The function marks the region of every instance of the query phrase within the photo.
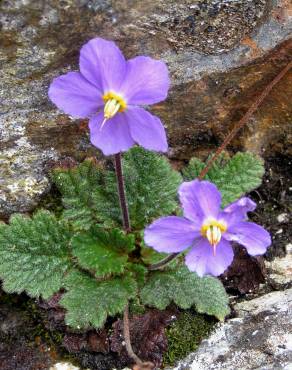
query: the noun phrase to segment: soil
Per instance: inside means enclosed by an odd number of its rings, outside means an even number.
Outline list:
[[[105,333],[90,332],[83,334],[69,332],[62,323],[62,312],[58,311],[54,302],[48,305],[40,304],[24,295],[9,295],[1,291],[0,296],[0,370],[35,370],[48,369],[54,363],[61,359],[69,359],[84,368],[107,370],[114,368],[121,368],[126,365],[124,361],[120,362],[116,353],[110,352]],[[258,206],[251,219],[265,227],[273,234],[273,246],[269,248],[265,258],[271,260],[276,257],[285,255],[285,247],[292,239],[291,223],[292,185],[291,158],[283,156],[266,158],[266,173],[262,186],[251,193],[251,197],[257,202]],[[179,358],[185,356],[184,350],[180,353],[177,349],[181,346],[176,339],[180,337],[174,327],[175,323],[171,323],[166,320],[166,334],[170,348],[164,354],[164,364],[169,365]],[[233,279],[232,293],[243,299],[245,297],[241,288],[237,282],[241,280]],[[198,318],[194,312],[190,311],[182,314],[181,320],[185,320],[185,315],[197,322]],[[206,336],[210,329],[210,319],[206,318],[207,326],[200,317]],[[227,287],[232,279],[229,272],[228,280],[223,279]],[[253,288],[255,295],[259,284],[255,284]],[[261,264],[255,263],[255,268],[260,269]],[[250,271],[242,271],[242,274],[250,274]],[[170,336],[175,332],[176,340]],[[178,312],[177,316],[179,324],[180,316]],[[256,272],[256,276],[260,276],[260,272]],[[271,287],[266,286],[267,290],[271,290]],[[264,275],[264,269],[259,271]],[[102,334],[104,339],[100,341]]]

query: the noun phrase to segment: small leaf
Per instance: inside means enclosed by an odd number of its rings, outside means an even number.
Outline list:
[[[104,186],[103,181],[104,173],[102,168],[94,160],[86,160],[78,166],[66,169],[60,168],[55,169],[51,174],[51,177],[53,181],[62,195],[62,199],[65,210],[63,216],[72,221],[77,228],[88,230],[91,226],[99,221],[98,212],[99,205],[104,203],[104,194],[103,190]]]
[[[140,294],[142,303],[151,306],[164,310],[171,302],[175,302],[180,308],[187,309],[194,305],[198,312],[216,316],[219,320],[223,320],[225,316],[229,313],[228,301],[228,297],[222,284],[218,279],[209,276],[201,278],[194,273],[189,271],[185,266],[175,270],[156,271],[151,274]]]
[[[215,161],[204,179],[212,182],[216,184],[222,195],[222,206],[225,206],[230,203],[256,188],[261,184],[264,171],[264,165],[262,159],[252,153],[246,152],[239,152],[230,159],[229,160],[225,152]],[[198,158],[192,158],[189,164],[183,172],[184,178],[189,181],[196,179],[205,165]]]
[[[105,322],[108,316],[114,316],[117,314],[122,313],[129,299],[134,298],[137,290],[137,285],[134,279],[129,274],[119,278],[114,278],[102,281],[98,281],[89,276],[84,273],[79,272],[75,270],[68,274],[65,282],[66,292],[60,301],[60,303],[67,311],[65,319],[67,325],[80,329],[85,329],[90,327],[101,328]]]
[[[109,232],[96,227],[87,232],[80,233],[73,237],[72,244],[73,255],[78,258],[78,264],[84,268],[93,271],[97,277],[102,277],[111,274],[119,274],[123,272],[128,259],[128,253],[132,251],[135,247],[134,235],[126,235],[120,230],[114,229]]]
[[[31,219],[20,215],[11,216],[10,225],[1,225],[0,230],[0,277],[4,280],[3,287],[8,292],[15,292],[19,293],[25,291],[30,295],[34,297],[42,296],[48,298],[62,287],[62,280],[66,272],[71,266],[71,262],[69,256],[69,245],[70,235],[68,227],[64,221],[57,221],[53,215],[46,211],[42,210],[35,214]]]

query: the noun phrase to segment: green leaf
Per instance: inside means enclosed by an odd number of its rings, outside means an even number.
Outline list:
[[[140,147],[134,147],[124,155],[123,164],[123,168],[127,198],[132,226],[137,229],[142,229],[154,219],[161,216],[170,214],[176,210],[177,206],[177,189],[182,180],[180,174],[176,171],[172,169],[167,159],[159,154],[149,151],[147,151]],[[112,194],[116,194],[116,186],[112,173],[108,179],[112,186],[110,189]],[[117,212],[118,218],[120,224],[120,213]],[[117,195],[114,204],[118,204]]]
[[[131,272],[133,277],[134,277],[137,282],[139,288],[143,287],[145,283],[146,279],[147,272],[148,272],[147,268],[143,265],[138,263],[130,263],[127,265],[127,269]]]
[[[32,219],[19,215],[11,216],[10,225],[1,225],[0,230],[0,276],[3,281],[3,288],[8,292],[15,292],[19,293],[25,291],[31,296],[36,297],[41,295],[46,299],[61,288],[64,275],[71,265],[68,249],[70,237],[69,230],[67,224],[62,221],[57,221],[53,215],[46,211],[40,211],[34,215]]]
[[[264,171],[264,167],[263,160],[251,153],[247,152],[238,152],[230,160],[224,152],[218,160],[217,159],[205,177],[205,179],[210,181],[216,184],[222,195],[222,206],[225,206],[230,203],[256,188],[261,184]],[[196,158],[192,158],[189,164],[183,172],[185,180],[194,180],[199,174],[204,167],[203,162]]]
[[[225,316],[229,313],[228,301],[228,297],[222,284],[218,279],[209,276],[201,278],[194,273],[190,272],[185,266],[175,270],[156,271],[151,274],[140,294],[142,303],[146,305],[152,306],[162,310],[166,308],[171,302],[175,302],[180,308],[187,309],[194,305],[198,312],[216,316],[219,320],[223,320]]]
[[[110,274],[119,274],[123,272],[128,259],[128,255],[135,247],[135,242],[134,235],[126,235],[121,230],[115,229],[108,231],[95,227],[88,232],[78,233],[72,240],[72,248],[73,254],[78,260],[78,264],[82,267],[91,271],[98,277],[103,277]]]
[[[188,164],[182,171],[184,180],[189,181],[195,180],[199,175],[204,168],[206,164],[199,159],[195,157],[194,157],[192,158],[191,158]],[[208,173],[205,178],[209,180],[209,173]]]
[[[98,208],[104,201],[104,186],[103,182],[104,172],[102,168],[93,160],[86,160],[81,164],[73,168],[64,169],[59,167],[50,174],[53,181],[62,195],[62,199],[65,210],[63,216],[72,221],[76,228],[88,230],[91,226],[99,221],[98,214]]]
[[[139,147],[134,147],[123,156],[123,168],[126,192],[131,222],[134,229],[141,229],[155,218],[173,213],[177,207],[177,189],[182,180],[180,174],[172,169],[166,158],[153,152],[147,151]],[[66,170],[58,169],[53,172],[52,177],[63,196],[63,203],[65,207],[64,216],[71,220],[77,228],[88,230],[93,225],[99,223],[108,227],[116,227],[122,224],[115,172],[111,169],[105,170],[92,161],[86,161],[75,168]]]
[[[66,277],[66,287],[67,291],[59,302],[67,311],[65,321],[69,326],[80,329],[84,329],[92,326],[96,328],[101,328],[109,315],[114,316],[117,314],[122,313],[129,299],[134,298],[137,292],[137,285],[135,281],[129,274],[122,277],[103,281],[98,281],[89,276],[84,273],[73,271]]]

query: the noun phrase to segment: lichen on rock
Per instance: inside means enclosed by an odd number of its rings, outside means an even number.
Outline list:
[[[217,327],[210,337],[202,342],[197,351],[191,354],[176,366],[175,370],[191,369],[194,370],[204,370],[263,369],[274,369],[285,370],[292,361],[291,332],[292,328],[291,312],[292,303],[292,288],[285,291],[273,292],[258,298],[240,303],[234,306],[236,317]]]
[[[152,110],[161,117],[167,128],[171,147],[169,156],[174,159],[188,159],[195,154],[203,155],[217,144],[252,102],[257,93],[273,78],[289,59],[291,44],[288,40],[291,35],[292,26],[289,2],[281,0],[208,1],[204,0],[179,2],[166,0],[139,2],[122,1],[70,0],[60,2],[53,0],[33,1],[7,0],[0,3],[0,22],[1,26],[0,47],[0,111],[1,159],[0,216],[5,217],[16,211],[27,212],[35,207],[42,194],[49,191],[46,164],[68,155],[78,160],[98,153],[90,146],[85,122],[72,119],[62,114],[49,102],[47,95],[48,85],[53,78],[70,70],[78,69],[78,57],[80,46],[93,37],[98,36],[115,40],[128,58],[141,54],[163,59],[167,62],[171,73],[172,87],[169,98],[165,103],[156,106]],[[291,146],[290,120],[291,78],[288,74],[270,98],[276,103],[264,105],[240,138],[233,143],[233,148],[242,147],[260,153],[264,150],[289,153]]]

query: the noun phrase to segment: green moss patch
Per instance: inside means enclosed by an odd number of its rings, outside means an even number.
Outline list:
[[[164,355],[164,359],[163,361],[164,365],[173,366],[178,360],[183,358],[192,352],[196,350],[202,339],[206,338],[217,321],[215,318],[209,316],[196,313],[192,311],[185,311],[180,314],[178,319],[169,326],[166,332],[168,341],[168,351]]]

